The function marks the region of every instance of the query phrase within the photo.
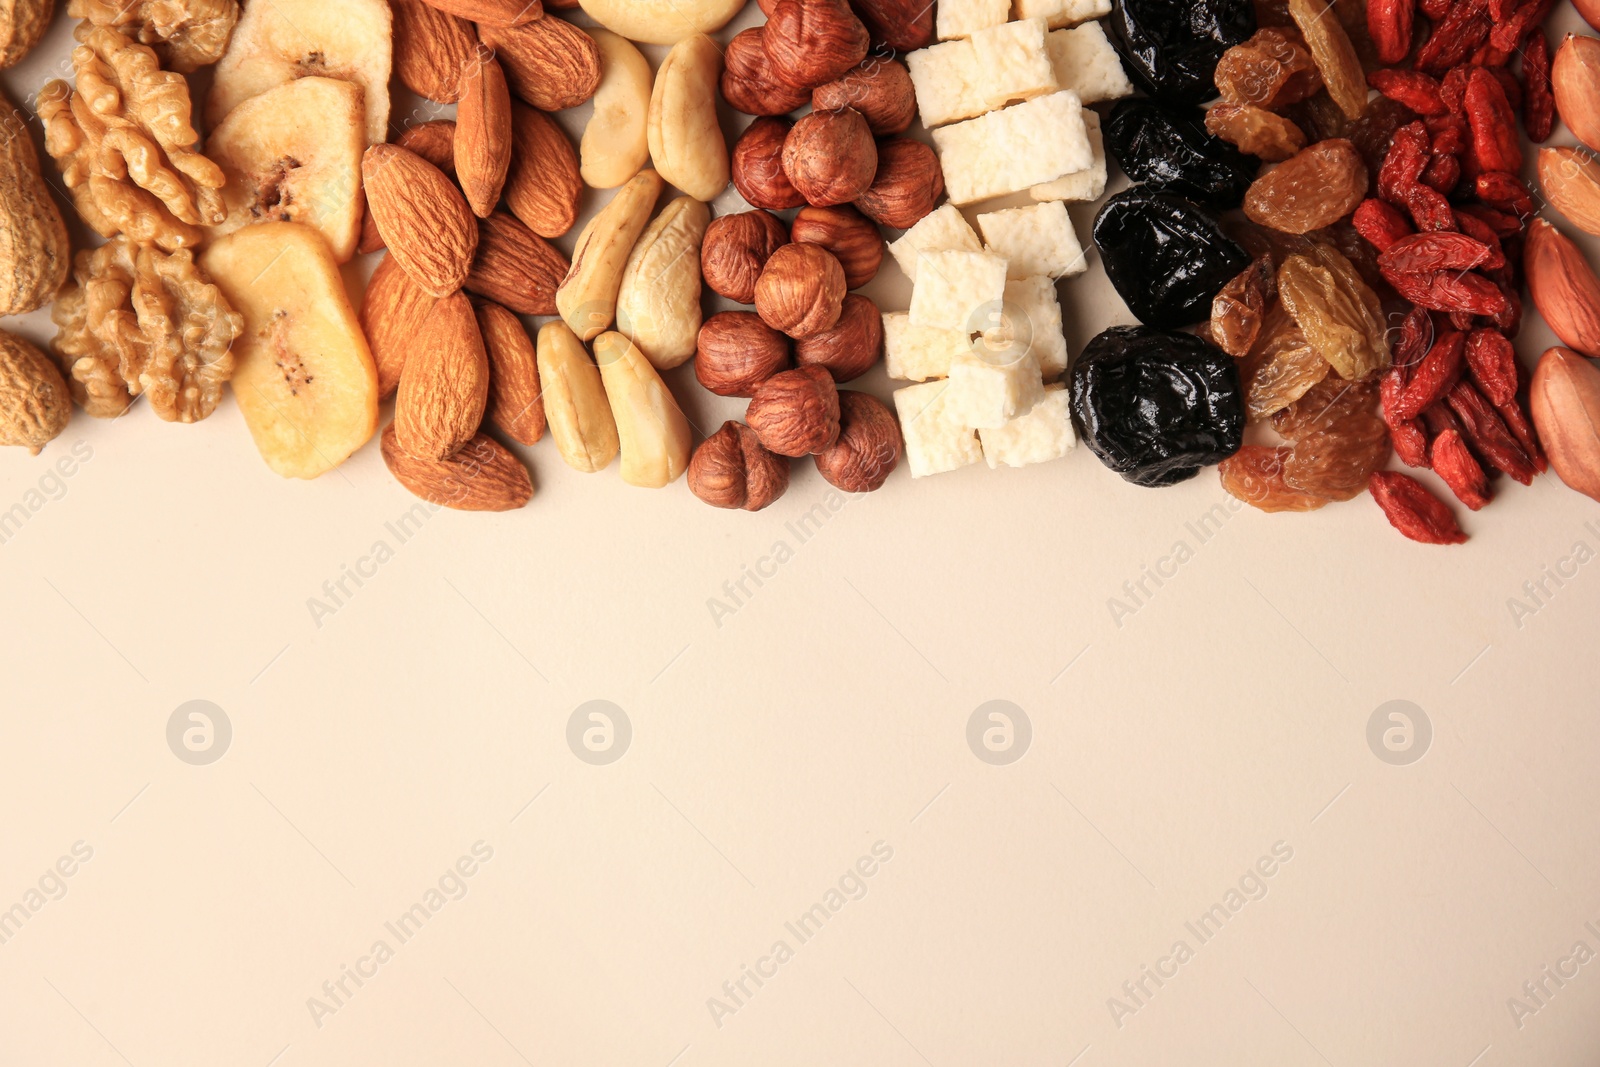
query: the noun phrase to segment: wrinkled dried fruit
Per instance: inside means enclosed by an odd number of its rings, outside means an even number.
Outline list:
[[[1284,467],[1284,482],[1294,489],[1335,500],[1349,500],[1365,489],[1369,476],[1387,462],[1391,449],[1387,427],[1374,411],[1374,393],[1369,387],[1326,378],[1295,403],[1295,408],[1323,409],[1323,414],[1311,416],[1318,423],[1327,422],[1326,428],[1313,429],[1296,438]],[[1340,409],[1340,418],[1330,419],[1327,411]],[[1334,398],[1328,396],[1332,390],[1338,391]]]
[[[1141,182],[1223,209],[1238,207],[1255,175],[1257,165],[1234,148],[1208,132],[1205,117],[1198,109],[1166,107],[1148,100],[1122,100],[1103,125],[1106,147],[1134,182]]]
[[[1232,496],[1265,512],[1302,512],[1316,510],[1326,505],[1327,499],[1291,487],[1284,481],[1284,467],[1291,453],[1289,448],[1245,445],[1233,456],[1223,461],[1218,468],[1223,488]]]
[[[1356,120],[1366,111],[1367,85],[1359,57],[1343,25],[1337,17],[1329,17],[1332,0],[1289,0],[1289,12],[1302,33],[1329,94],[1346,116]]]
[[[1175,104],[1198,104],[1214,95],[1214,76],[1219,60],[1226,50],[1245,41],[1257,29],[1250,0],[1121,0],[1107,20],[1106,29],[1130,77],[1153,97]]]
[[[1221,103],[1213,106],[1206,112],[1205,127],[1211,134],[1235,146],[1241,152],[1271,163],[1287,159],[1306,146],[1305,134],[1289,119],[1254,105]]]
[[[1551,135],[1556,109],[1553,94],[1551,70],[1551,53],[1543,31],[1539,30],[1530,35],[1523,47],[1522,69],[1525,87],[1523,106],[1523,120],[1529,138],[1535,142],[1543,142]]]
[[[1147,325],[1169,329],[1206,319],[1214,295],[1250,262],[1250,255],[1223,232],[1216,218],[1203,207],[1174,194],[1134,188],[1112,197],[1099,212],[1093,226],[1093,236],[1111,281],[1134,315]]]
[[[1409,236],[1394,243],[1380,254],[1378,262],[1386,277],[1392,273],[1431,272],[1445,270],[1467,270],[1484,265],[1492,255],[1491,249],[1483,243],[1464,234],[1451,232],[1434,232]]]
[[[1351,221],[1357,231],[1381,253],[1400,240],[1415,233],[1410,223],[1396,208],[1381,200],[1368,198],[1356,208]]]
[[[1243,358],[1250,351],[1261,331],[1268,303],[1275,291],[1275,280],[1270,259],[1258,260],[1228,283],[1213,300],[1211,321],[1211,340],[1235,358]]]
[[[1460,421],[1462,435],[1483,459],[1524,485],[1529,485],[1539,471],[1534,462],[1507,427],[1502,417],[1470,381],[1458,380],[1446,398],[1450,408]]]
[[[1241,374],[1246,386],[1247,415],[1250,422],[1260,422],[1295,403],[1308,391],[1328,376],[1332,368],[1316,351],[1287,314],[1275,307],[1261,340],[1241,364]]]
[[[1494,329],[1476,329],[1469,336],[1466,348],[1467,364],[1473,380],[1484,394],[1497,408],[1513,402],[1518,388],[1518,369],[1515,352],[1509,340]]]
[[[1480,169],[1488,171],[1519,172],[1522,165],[1520,139],[1513,110],[1501,83],[1489,71],[1476,67],[1469,77],[1464,97],[1464,105],[1472,136],[1473,151]]]
[[[1440,84],[1437,79],[1418,71],[1396,70],[1376,70],[1367,75],[1368,83],[1385,96],[1402,104],[1417,114],[1427,117],[1444,116],[1452,110],[1442,97]]]
[[[1329,226],[1353,211],[1367,194],[1369,178],[1366,164],[1348,140],[1334,139],[1320,142],[1305,149],[1259,178],[1250,187],[1244,201],[1245,215],[1258,224],[1291,233],[1302,234]]]
[[[1397,64],[1404,60],[1411,48],[1415,15],[1416,0],[1369,0],[1366,6],[1368,31],[1375,47],[1378,59],[1384,64]]]
[[[1357,381],[1390,365],[1390,355],[1380,301],[1347,258],[1327,245],[1318,245],[1311,254],[1290,256],[1279,270],[1278,284],[1281,300],[1317,351],[1346,380]]]
[[[1385,274],[1386,278],[1402,297],[1416,305],[1443,312],[1456,312],[1493,317],[1505,314],[1511,308],[1506,294],[1490,280],[1478,274],[1453,270],[1434,272]]]
[[[1436,498],[1418,481],[1402,473],[1379,471],[1373,473],[1368,484],[1371,494],[1393,526],[1406,537],[1420,543],[1446,545],[1461,544],[1467,540],[1447,506]]]
[[[1427,354],[1412,372],[1404,389],[1390,408],[1392,416],[1399,419],[1413,419],[1446,396],[1463,374],[1466,335],[1454,330],[1441,331]]]
[[[1461,502],[1471,510],[1478,511],[1489,502],[1487,475],[1466,446],[1460,435],[1455,430],[1446,430],[1432,443],[1430,455],[1431,467],[1446,483]]]
[[[1322,78],[1298,30],[1290,27],[1260,29],[1244,43],[1227,50],[1218,63],[1215,74],[1215,84],[1225,103],[1248,105],[1270,111],[1308,99],[1322,88]]]

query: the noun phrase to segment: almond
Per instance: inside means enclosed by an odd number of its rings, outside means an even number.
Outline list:
[[[541,0],[426,0],[433,6],[452,15],[487,26],[502,27],[517,26],[541,19],[544,13]]]
[[[1592,37],[1568,35],[1555,54],[1551,70],[1551,86],[1558,113],[1580,142],[1593,149],[1600,144],[1600,83],[1600,41]]]
[[[513,91],[526,102],[543,111],[557,111],[576,106],[592,98],[599,86],[601,71],[599,48],[594,40],[578,28],[558,18],[547,17],[513,28],[506,28],[480,24],[480,36],[496,53],[503,65]]]
[[[427,315],[406,356],[396,403],[395,428],[400,446],[409,455],[428,460],[446,460],[474,438],[482,424],[488,396],[489,366],[482,336],[469,298],[458,292],[438,302]]]
[[[476,31],[472,23],[420,0],[390,0],[393,10],[394,70],[404,85],[424,98],[439,103],[454,103],[460,98],[462,73],[473,59],[478,44]]]
[[[1564,344],[1586,355],[1600,355],[1600,281],[1576,244],[1542,219],[1534,219],[1527,234],[1524,262],[1528,285],[1535,306],[1557,336]]]
[[[1600,234],[1600,165],[1589,152],[1566,147],[1542,148],[1538,154],[1538,173],[1543,192],[1552,205],[1583,231],[1590,234]]]
[[[380,399],[390,396],[398,387],[412,340],[420,333],[424,321],[438,300],[419,289],[393,256],[385,256],[378,264],[368,283],[360,311],[360,324],[370,346],[377,368]]]
[[[487,436],[477,435],[457,454],[445,460],[423,460],[409,455],[399,446],[395,426],[391,424],[382,435],[381,449],[384,460],[396,480],[418,497],[428,502],[457,510],[492,512],[515,510],[526,506],[533,496],[533,485],[528,471],[511,452]]]
[[[520,314],[539,315],[556,315],[555,293],[571,266],[558,249],[530,230],[512,215],[498,211],[479,221],[480,239],[476,256],[464,286],[471,292],[495,301]]]
[[[486,300],[477,307],[477,317],[491,367],[487,419],[507,435],[520,444],[532,445],[542,438],[547,428],[535,346],[521,320],[506,308]]]
[[[390,251],[419,286],[432,296],[445,297],[458,291],[471,269],[478,242],[478,228],[470,207],[458,189],[441,170],[414,152],[396,145],[380,144],[368,148],[363,158],[362,175],[375,225]]]
[[[1566,485],[1594,499],[1600,500],[1600,372],[1590,360],[1566,348],[1554,347],[1543,354],[1532,378],[1529,395],[1530,413],[1551,465]]]
[[[458,106],[454,151],[457,178],[471,208],[479,218],[488,216],[498,204],[506,180],[512,154],[512,118],[510,93],[502,67],[494,57],[485,53],[475,57],[463,73],[461,97]]]
[[[450,120],[433,120],[407,129],[393,142],[401,147],[409,149],[437,167],[453,180],[456,175],[454,152],[455,122]],[[385,244],[369,206],[364,208],[362,230],[356,252],[364,255],[384,249]],[[366,205],[366,192],[363,188],[361,196]]]
[[[505,198],[510,211],[539,236],[553,239],[565,235],[575,224],[584,188],[577,151],[559,124],[538,110],[513,102],[512,107],[512,148],[509,173],[505,187]]]

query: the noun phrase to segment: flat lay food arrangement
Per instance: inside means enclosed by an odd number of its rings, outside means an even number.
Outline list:
[[[1304,512],[1370,495],[1375,519],[1426,545],[1463,543],[1462,515],[1545,473],[1600,501],[1600,278],[1570,233],[1600,233],[1600,35],[1547,40],[1548,0],[757,0],[764,23],[724,33],[747,4],[735,0],[68,0],[0,4],[0,69],[21,63],[57,17],[75,20],[70,61],[30,99],[6,103],[0,164],[0,315],[48,310],[57,331],[47,350],[0,329],[0,442],[39,454],[77,417],[120,419],[199,423],[232,398],[267,468],[284,478],[319,478],[370,446],[404,489],[441,508],[502,512],[530,505],[538,463],[692,494],[716,508],[760,511],[784,495],[798,460],[842,493],[866,493],[971,466],[1026,467],[1086,451],[1135,487],[1167,487],[1203,474],[1262,512]],[[1077,351],[1067,342],[1072,288],[1097,259],[1128,313]],[[742,418],[701,429],[684,413],[686,388],[747,402]],[[904,275],[910,298],[888,307],[861,291],[886,270]],[[1537,312],[1562,344],[1546,351],[1517,350],[1523,320]],[[894,383],[885,399],[858,382],[877,369]],[[403,116],[390,102],[404,92],[431,104]],[[586,105],[581,137],[556,115]],[[1545,147],[1561,123],[1578,144]],[[1094,211],[1082,233],[1068,205]]]

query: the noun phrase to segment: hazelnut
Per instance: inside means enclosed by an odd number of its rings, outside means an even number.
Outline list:
[[[850,294],[845,299],[840,317],[834,328],[797,342],[795,348],[797,362],[803,366],[814,365],[826,368],[837,382],[845,382],[861,376],[874,366],[883,355],[884,339],[881,312],[871,300],[858,294]]]
[[[798,212],[791,227],[791,239],[798,243],[817,244],[829,250],[839,261],[845,273],[847,288],[856,289],[870,282],[876,275],[884,258],[886,246],[879,228],[852,206],[843,205],[835,207],[805,207]]]
[[[869,188],[854,203],[866,215],[882,225],[898,229],[908,229],[934,210],[945,189],[942,168],[934,149],[922,143],[905,137],[893,137],[879,144],[876,174]]]
[[[810,97],[806,90],[789,85],[777,78],[763,45],[764,29],[757,27],[741,32],[730,41],[725,51],[725,64],[720,83],[722,94],[727,103],[736,110],[752,115],[767,116],[786,114],[800,108]]]
[[[688,465],[687,480],[691,491],[701,500],[715,507],[759,511],[777,500],[788,488],[790,473],[789,459],[776,455],[764,447],[750,428],[735,421],[729,421],[696,449]]]
[[[768,20],[764,29],[763,46],[777,78],[795,87],[809,90],[839,78],[866,58],[870,45],[870,33],[844,0],[777,0],[769,5]]]
[[[756,211],[717,217],[710,223],[702,243],[702,274],[707,285],[717,294],[739,303],[750,304],[754,302],[757,282],[769,257],[788,242],[783,221],[765,211]]]
[[[839,395],[832,377],[824,368],[812,366],[783,372],[769,379],[757,388],[749,406],[746,417],[748,424],[765,447],[780,455],[798,457],[822,451],[834,443],[839,433]]]
[[[847,289],[843,270],[836,258],[821,246],[810,244],[788,244],[777,250],[768,260],[756,284],[754,301],[758,314],[768,325],[797,339],[808,337],[832,328],[839,318]]]
[[[814,206],[830,206],[854,201],[871,187],[878,169],[878,151],[865,118],[851,107],[840,110],[813,112],[798,120],[785,142],[782,161],[784,171],[797,190]]]
[[[830,110],[852,107],[862,113],[874,135],[884,136],[904,133],[916,118],[917,108],[914,87],[907,68],[900,62],[873,55],[838,80],[820,86],[813,91],[811,99],[814,110]]]
[[[898,464],[902,453],[902,439],[899,425],[893,413],[878,398],[856,391],[843,391],[839,393],[840,427],[836,442],[816,455],[817,469],[829,483],[846,492],[857,493],[871,492],[881,488]]]
[[[782,151],[792,124],[783,118],[763,117],[755,120],[739,138],[733,149],[731,160],[732,182],[741,195],[753,206],[771,210],[782,210],[801,206],[806,201],[789,180],[782,167]]]
[[[717,314],[706,321],[699,332],[695,364],[695,374],[700,383],[711,392],[725,396],[750,397],[761,382],[790,367],[790,344],[786,337],[766,324],[754,312],[730,311]]]
[[[853,0],[853,7],[868,30],[872,44],[885,46],[893,52],[907,53],[927,47],[934,42],[935,21],[933,5],[926,0]],[[771,0],[763,0],[764,7]]]

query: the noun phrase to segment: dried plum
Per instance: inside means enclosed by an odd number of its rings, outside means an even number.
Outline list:
[[[1142,326],[1111,327],[1092,340],[1072,368],[1071,409],[1079,435],[1106,466],[1134,484],[1155,487],[1175,484],[1196,476],[1201,467],[1217,463],[1239,451],[1245,425],[1244,397],[1237,362],[1216,346],[1192,334],[1163,331]]]
[[[1170,103],[1196,105],[1216,95],[1213,73],[1224,51],[1249,39],[1257,27],[1252,0],[1118,0],[1106,26],[1130,77],[1151,96]]]
[[[1131,179],[1223,209],[1238,207],[1255,177],[1260,165],[1206,130],[1205,112],[1193,107],[1168,107],[1146,100],[1124,100],[1114,108],[1104,126],[1105,145]]]
[[[1092,232],[1110,280],[1136,317],[1149,326],[1173,329],[1208,319],[1214,295],[1251,262],[1251,255],[1222,231],[1215,216],[1202,206],[1176,194],[1134,187],[1111,198],[1096,216]]]

